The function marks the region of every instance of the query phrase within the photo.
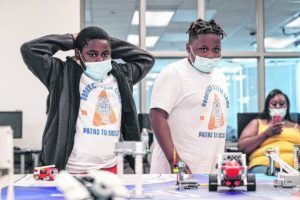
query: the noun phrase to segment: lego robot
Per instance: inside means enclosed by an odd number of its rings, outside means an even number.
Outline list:
[[[177,153],[175,148],[174,147],[173,154],[173,173],[177,174],[177,178],[176,185],[178,190],[183,189],[197,189],[199,185],[198,181],[194,180],[184,180],[185,170],[186,166],[185,162],[181,161],[177,162]]]
[[[219,186],[222,186],[229,187],[231,190],[237,187],[244,186],[246,186],[247,191],[256,191],[256,185],[255,174],[248,174],[247,171],[246,161],[245,154],[239,153],[222,153],[224,154],[219,154],[218,159],[218,165],[217,174],[209,174],[209,191],[217,191]]]
[[[186,166],[186,164],[182,161],[181,161],[174,165],[174,167],[173,172],[177,174],[177,178],[176,185],[178,190],[183,189],[198,189],[199,184],[198,181],[194,180],[184,180],[184,174],[185,174],[184,170]]]
[[[154,195],[144,193],[143,188],[143,182],[142,178],[143,170],[143,157],[146,153],[147,149],[147,146],[145,142],[125,141],[121,141],[123,142],[116,143],[115,146],[115,151],[114,151],[117,156],[117,165],[118,177],[122,177],[124,173],[123,170],[124,167],[123,162],[123,157],[126,155],[131,155],[135,157],[135,189],[129,193],[129,194],[128,198],[133,199],[152,199]]]
[[[33,177],[35,180],[39,180],[54,181],[55,179],[55,177],[58,173],[58,169],[54,166],[56,165],[49,165],[47,166],[35,167]]]
[[[6,197],[6,199],[14,199],[14,185],[13,187],[14,179],[14,164],[13,143],[13,131],[11,127],[9,126],[0,126],[0,133],[1,137],[0,144],[0,198],[5,198],[5,194],[3,197],[1,193],[3,188],[8,187]]]
[[[299,149],[299,145],[294,145],[294,168],[289,165],[285,162],[279,157],[279,149],[277,148],[270,148],[265,151],[265,155],[269,158],[269,164],[267,172],[266,171],[267,175],[275,175],[275,163],[278,163],[280,167],[280,171],[277,173],[277,177],[274,181],[274,187],[280,187],[287,188],[294,187],[298,185],[300,185],[300,174],[298,171],[298,165]]]

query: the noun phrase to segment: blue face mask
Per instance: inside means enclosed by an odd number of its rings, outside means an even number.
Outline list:
[[[79,54],[80,58],[81,65],[85,66],[86,68],[84,71],[85,74],[89,77],[97,81],[102,81],[112,69],[111,59],[109,59],[99,62],[83,62],[83,60],[81,56],[81,54]]]
[[[213,72],[213,71],[218,65],[220,63],[221,57],[217,58],[213,58],[213,59],[210,58],[200,57],[194,54],[194,53],[191,47],[190,46],[191,52],[195,58],[194,63],[191,65],[196,69],[200,71],[200,72],[209,73]]]
[[[109,59],[99,62],[85,62],[86,69],[84,73],[91,78],[97,81],[102,81],[112,69],[111,59]]]

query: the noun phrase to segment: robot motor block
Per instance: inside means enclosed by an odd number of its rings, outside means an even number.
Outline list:
[[[209,174],[209,191],[217,191],[219,186],[223,186],[228,187],[231,189],[242,186],[246,186],[247,191],[255,191],[256,189],[256,185],[255,174],[247,174],[247,170],[245,154],[239,153],[223,153],[218,156],[218,165],[217,174]]]

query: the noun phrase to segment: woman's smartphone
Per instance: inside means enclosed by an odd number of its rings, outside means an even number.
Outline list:
[[[282,117],[279,115],[274,115],[272,119],[272,122],[273,124],[282,123]]]

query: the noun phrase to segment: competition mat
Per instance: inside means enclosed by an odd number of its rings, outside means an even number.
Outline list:
[[[176,181],[176,175],[166,174],[146,174],[142,176],[143,180],[143,189],[145,194],[153,196],[153,199],[157,200],[168,199],[208,199],[212,200],[217,199],[237,199],[262,200],[260,199],[269,200],[300,199],[300,192],[293,188],[277,188],[273,187],[273,181],[274,177],[257,174],[256,176],[257,192],[247,192],[245,187],[239,187],[234,190],[230,190],[225,187],[219,187],[217,192],[208,192],[208,175],[191,175],[188,179],[190,178],[198,181],[200,185],[198,189],[182,190],[177,190],[175,185]],[[15,197],[16,200],[38,200],[42,199],[45,200],[50,199],[48,200],[64,199],[62,192],[57,189],[55,181],[37,181],[33,179],[32,175],[24,175],[16,180],[14,185]],[[124,175],[123,178],[125,184],[129,191],[134,190],[135,186],[134,186],[136,175]],[[1,199],[5,199],[7,190],[3,189]]]

